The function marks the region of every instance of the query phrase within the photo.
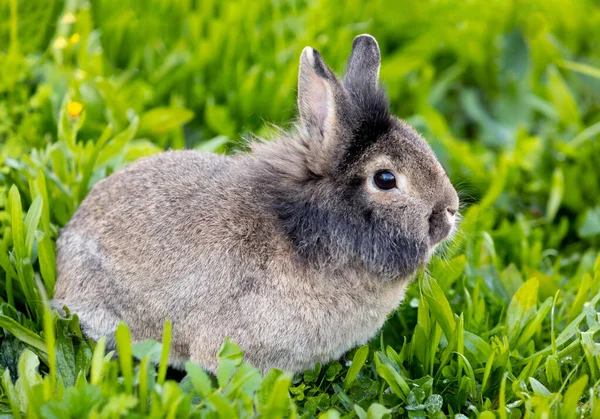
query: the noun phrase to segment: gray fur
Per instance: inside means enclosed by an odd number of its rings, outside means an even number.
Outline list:
[[[305,49],[301,58],[299,85],[300,120],[295,130],[269,142],[255,142],[250,152],[229,157],[193,151],[165,152],[136,162],[96,184],[60,236],[57,245],[57,282],[53,304],[58,309],[64,305],[79,315],[84,332],[94,339],[107,335],[109,344],[120,319],[128,323],[134,340],[160,339],[165,319],[173,320],[171,364],[178,367],[188,358],[215,372],[216,353],[227,335],[244,350],[247,360],[262,370],[274,367],[295,373],[339,357],[348,350],[369,340],[399,303],[414,272],[427,261],[434,247],[449,235],[455,221],[447,212],[458,208],[458,196],[429,146],[414,130],[390,114],[384,93],[377,85],[380,52],[373,38],[366,35],[356,38],[348,67],[348,82],[340,83],[315,50]],[[399,188],[387,193],[373,187],[372,175],[379,169],[393,170],[402,181]]]

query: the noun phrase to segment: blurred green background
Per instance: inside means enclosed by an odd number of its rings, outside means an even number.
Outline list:
[[[133,160],[169,148],[194,148],[225,153],[243,146],[252,133],[268,138],[276,132],[273,125],[288,126],[295,115],[298,57],[306,44],[318,49],[332,69],[342,75],[354,36],[368,32],[377,38],[382,52],[381,81],[386,87],[394,113],[412,123],[430,143],[462,196],[464,220],[458,237],[428,269],[445,294],[432,299],[417,283],[408,294],[407,303],[389,320],[380,341],[371,344],[371,374],[359,375],[362,394],[345,387],[355,402],[366,408],[375,400],[399,413],[405,404],[384,398],[390,376],[374,367],[373,350],[387,345],[402,354],[396,358],[387,353],[411,386],[422,385],[421,377],[435,377],[425,394],[443,394],[445,412],[493,411],[518,417],[528,411],[568,418],[577,404],[582,413],[594,415],[594,388],[600,377],[600,348],[594,336],[600,325],[592,313],[600,288],[600,262],[596,262],[600,240],[600,4],[593,0],[475,0],[399,1],[205,0],[0,0],[0,247],[0,264],[6,273],[0,280],[0,313],[43,338],[43,308],[34,280],[40,279],[51,297],[54,280],[54,240],[94,183]],[[343,412],[344,399],[332,386],[345,370],[339,363],[321,384],[307,376],[292,386],[293,401],[309,416],[333,407]],[[0,368],[17,375],[16,359],[31,342],[13,337],[6,328],[0,349]],[[454,345],[460,354],[462,340],[475,375],[466,377],[460,360],[440,362],[443,350]],[[567,384],[587,375],[583,402],[572,394],[558,403],[551,397],[564,393]],[[466,331],[455,339],[443,327],[445,315]],[[440,299],[446,302],[441,312],[427,306]],[[557,362],[560,375],[544,372]],[[83,367],[70,367],[72,382]],[[41,355],[43,372],[50,362]],[[555,333],[565,333],[557,346]]]
[[[390,96],[394,112],[413,123],[430,142],[468,202],[478,201],[494,181],[504,183],[496,208],[513,216],[522,212],[547,221],[565,215],[569,223],[566,234],[569,243],[582,239],[596,243],[600,231],[598,134],[600,117],[599,39],[600,16],[597,1],[370,1],[306,1],[66,1],[17,1],[18,18],[0,20],[0,138],[5,156],[15,157],[57,141],[60,107],[66,100],[82,102],[86,113],[77,138],[83,141],[98,139],[107,125],[116,133],[126,128],[135,114],[141,118],[135,138],[145,140],[126,145],[127,159],[153,152],[153,146],[178,148],[204,145],[222,150],[239,145],[241,135],[251,132],[269,136],[269,124],[283,124],[295,116],[295,92],[299,52],[306,44],[318,48],[333,69],[342,74],[353,37],[366,31],[377,38],[383,54],[381,78]],[[1,0],[0,16],[10,17],[12,0]]]

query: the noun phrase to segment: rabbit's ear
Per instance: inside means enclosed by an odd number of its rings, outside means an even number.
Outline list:
[[[335,98],[334,98],[337,80],[334,74],[328,67],[323,60],[318,51],[310,47],[305,47],[301,54],[300,61],[298,84],[298,105],[301,121],[305,128],[311,132],[319,133],[325,137],[331,129],[336,119]]]
[[[368,34],[364,34],[358,36],[354,39],[351,54],[347,64],[346,73],[344,79],[344,87],[351,93],[355,93],[361,90],[374,91],[377,89],[380,65],[380,52],[378,44],[375,38]]]

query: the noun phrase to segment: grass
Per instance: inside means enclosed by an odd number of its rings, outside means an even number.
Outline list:
[[[95,417],[290,417],[533,418],[600,417],[600,105],[600,55],[597,38],[600,8],[594,0],[435,1],[278,1],[104,0],[0,1],[0,337],[0,417],[64,418]],[[270,136],[270,123],[281,124],[293,118],[299,52],[306,45],[315,46],[338,73],[342,72],[354,35],[369,31],[379,40],[383,57],[381,80],[386,84],[395,113],[411,122],[430,142],[461,194],[464,207],[460,233],[416,280],[404,303],[390,318],[377,338],[336,362],[318,366],[296,378],[274,370],[263,377],[244,361],[234,342],[224,342],[217,377],[210,377],[196,365],[188,363],[184,380],[170,380],[166,367],[170,324],[165,324],[164,345],[151,341],[132,346],[126,325],[118,330],[118,358],[82,336],[76,314],[62,318],[48,308],[55,280],[55,238],[94,183],[134,160],[171,147],[226,152],[239,146],[249,132]]]

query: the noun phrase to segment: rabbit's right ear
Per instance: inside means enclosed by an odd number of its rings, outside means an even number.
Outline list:
[[[346,72],[344,79],[344,87],[349,91],[355,93],[360,92],[368,94],[374,92],[377,88],[378,84],[380,65],[380,50],[377,41],[373,36],[367,34],[363,34],[356,37],[353,42],[351,55],[348,61]]]
[[[298,84],[298,107],[302,124],[307,131],[314,135],[318,134],[327,139],[336,121],[335,90],[338,82],[334,74],[325,63],[318,51],[310,47],[305,47],[301,54],[300,61]]]

